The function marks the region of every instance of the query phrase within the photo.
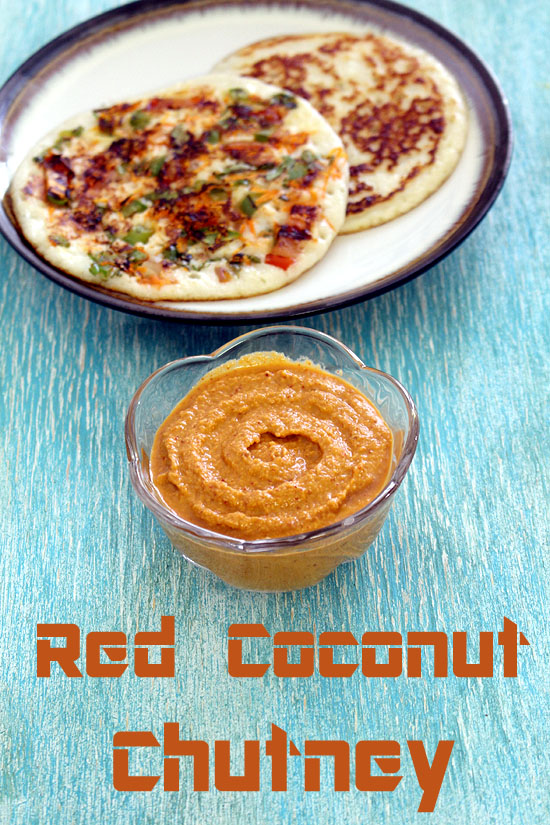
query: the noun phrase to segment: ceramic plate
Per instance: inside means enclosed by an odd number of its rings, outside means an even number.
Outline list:
[[[60,285],[84,297],[119,310],[166,319],[227,322],[301,316],[342,306],[377,295],[414,277],[442,259],[471,232],[488,211],[502,186],[510,160],[511,132],[506,102],[489,70],[467,46],[435,22],[406,7],[382,0],[310,0],[248,3],[216,0],[191,0],[187,2],[152,2],[144,0],[108,12],[77,26],[46,45],[17,70],[0,91],[0,124],[3,134],[0,152],[0,229],[17,251],[34,267]],[[441,188],[413,210],[385,225],[336,239],[325,258],[292,284],[269,294],[237,300],[145,303],[74,279],[41,259],[20,235],[10,219],[9,200],[4,197],[14,170],[38,139],[68,117],[81,111],[96,108],[207,73],[218,60],[244,45],[271,35],[345,30],[359,32],[371,24],[435,55],[456,77],[466,95],[470,112],[470,126],[466,147],[457,168]]]

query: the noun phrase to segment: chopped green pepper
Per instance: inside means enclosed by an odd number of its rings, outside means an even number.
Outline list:
[[[68,198],[63,196],[58,196],[48,191],[46,196],[48,201],[53,205],[58,206],[63,206],[68,204]]]
[[[216,230],[204,230],[202,240],[208,245],[212,245],[217,239],[220,233]]]
[[[149,170],[150,174],[156,177],[160,172],[164,164],[166,159],[166,155],[162,155],[152,159],[149,164]]]
[[[212,200],[220,202],[228,200],[228,194],[225,189],[219,187],[215,187],[208,190],[208,194]]]
[[[170,134],[171,138],[173,142],[176,146],[182,146],[188,142],[190,138],[189,132],[185,129],[183,125],[177,124],[172,130]]]
[[[206,141],[210,144],[215,144],[219,143],[220,139],[220,133],[218,129],[214,129],[207,132],[205,136]]]
[[[246,195],[240,203],[239,206],[240,209],[246,217],[251,217],[256,211],[257,207],[251,195]]]
[[[107,280],[112,277],[118,277],[123,274],[121,270],[113,264],[109,263],[99,263],[95,261],[89,266],[89,272],[94,275],[100,275],[103,279]]]
[[[122,239],[127,243],[134,245],[137,243],[146,243],[154,232],[154,228],[147,227],[140,225],[135,225]]]
[[[128,202],[122,207],[121,211],[124,216],[128,217],[136,213],[139,213],[144,211],[148,208],[148,204],[142,200],[138,198],[139,199],[132,200]]]
[[[128,258],[133,262],[139,263],[148,258],[148,255],[143,251],[138,249],[134,249],[129,253]]]
[[[174,200],[178,198],[178,193],[176,190],[168,189],[162,190],[157,190],[150,192],[143,196],[143,197],[152,202],[159,200]]]
[[[142,130],[150,123],[151,117],[146,111],[142,110],[136,110],[131,116],[129,122],[133,129],[138,131]]]

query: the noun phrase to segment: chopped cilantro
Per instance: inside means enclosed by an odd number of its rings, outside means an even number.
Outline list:
[[[280,92],[282,93],[278,93],[271,98],[270,103],[275,104],[283,105],[286,109],[293,109],[297,108],[297,104],[296,100],[294,96],[285,92]]]
[[[272,168],[266,172],[265,177],[266,181],[271,181],[275,179],[281,175],[284,170],[288,167],[288,162],[293,160],[289,157],[286,157],[279,165]]]
[[[288,181],[300,179],[306,175],[310,168],[311,164],[315,163],[316,157],[309,150],[305,150],[302,154],[301,159],[295,159],[287,155],[280,164],[266,172],[265,177],[265,181],[271,181],[275,179],[285,172],[287,176],[282,186],[288,185]]]
[[[69,247],[70,243],[68,239],[61,235],[49,235],[49,239],[51,243],[56,246]]]
[[[241,164],[239,165],[231,166],[220,172],[215,172],[214,174],[217,178],[221,178],[227,175],[236,173],[247,172],[255,169],[255,167],[249,164]]]
[[[287,174],[288,180],[294,180],[299,179],[303,177],[307,174],[308,170],[307,166],[304,162],[300,161],[295,161],[288,170]]]
[[[221,240],[224,242],[228,242],[232,240],[238,239],[240,236],[239,232],[231,230],[228,230],[224,236]]]
[[[181,263],[188,264],[192,259],[191,255],[184,244],[180,244],[179,239],[176,242],[164,248],[162,252],[164,259],[176,263]]]
[[[301,158],[305,163],[309,165],[315,162],[317,159],[316,155],[311,151],[306,149],[302,153]]]
[[[248,93],[245,89],[241,88],[233,88],[229,89],[228,93],[232,100],[236,102],[240,102],[248,99]]]
[[[79,126],[75,128],[70,130],[64,130],[60,132],[55,143],[54,142],[53,149],[57,150],[57,151],[61,149],[64,143],[70,140],[74,137],[80,136],[83,132],[83,127]]]

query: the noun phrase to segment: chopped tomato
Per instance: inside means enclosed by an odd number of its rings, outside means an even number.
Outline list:
[[[270,253],[265,257],[265,263],[282,269],[286,271],[295,261],[294,259],[281,255]]]

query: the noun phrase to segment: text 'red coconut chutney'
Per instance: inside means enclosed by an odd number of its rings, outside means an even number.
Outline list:
[[[290,536],[331,525],[362,509],[379,494],[389,480],[392,465],[393,433],[371,402],[349,383],[309,363],[296,363],[277,353],[257,353],[210,371],[182,400],[159,428],[153,445],[150,464],[153,482],[165,503],[183,519],[226,536],[248,540]]]

